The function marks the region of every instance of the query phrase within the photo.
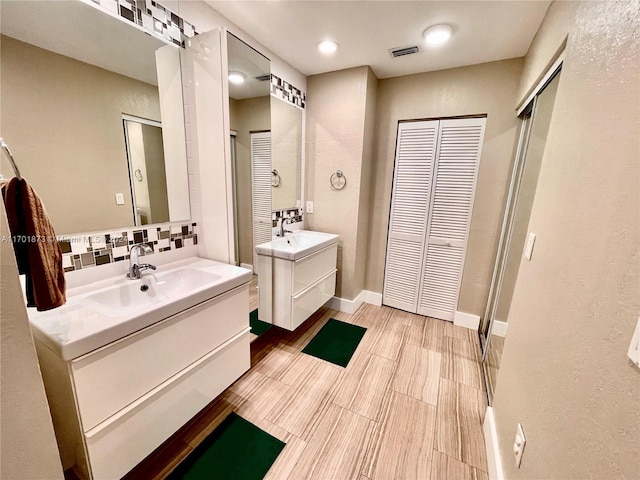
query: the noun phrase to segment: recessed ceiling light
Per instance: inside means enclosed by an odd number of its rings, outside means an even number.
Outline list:
[[[330,40],[325,40],[318,43],[317,47],[320,52],[324,54],[332,54],[338,49],[339,45],[337,42]]]
[[[228,75],[228,79],[231,83],[239,85],[244,83],[246,76],[246,75],[241,72],[234,71],[230,71]]]
[[[441,45],[447,42],[451,36],[453,29],[452,25],[446,24],[440,24],[429,27],[423,33],[423,35],[425,40],[428,45],[436,46]]]

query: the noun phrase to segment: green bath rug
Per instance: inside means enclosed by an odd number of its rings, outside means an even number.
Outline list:
[[[231,413],[194,451],[187,456],[169,476],[167,480],[203,480],[207,479],[262,480],[286,444],[234,413]]]
[[[251,333],[257,336],[260,336],[272,327],[272,324],[262,321],[258,319],[258,309],[254,309],[250,314],[250,319]]]
[[[341,366],[346,367],[359,344],[367,329],[359,326],[347,323],[331,318],[305,347],[302,352]]]

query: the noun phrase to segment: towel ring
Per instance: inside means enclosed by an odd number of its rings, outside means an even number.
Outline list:
[[[338,170],[332,174],[330,178],[330,185],[333,190],[342,190],[346,186],[347,182],[346,178],[341,170]]]
[[[277,170],[275,169],[273,169],[271,173],[272,173],[272,183],[271,181],[272,187],[279,187],[281,183],[281,178]]]

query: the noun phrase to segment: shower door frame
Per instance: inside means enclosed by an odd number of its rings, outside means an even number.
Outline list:
[[[531,132],[539,96],[544,90],[561,72],[565,52],[561,52],[556,60],[526,100],[517,111],[518,116],[522,121],[507,200],[505,207],[500,237],[495,259],[491,283],[484,315],[481,319],[481,323],[479,331],[482,355],[481,356],[483,374],[485,382],[485,389],[490,406],[492,404],[494,391],[491,391],[487,361],[496,312],[501,292],[505,269],[510,247],[521,184],[525,166]]]

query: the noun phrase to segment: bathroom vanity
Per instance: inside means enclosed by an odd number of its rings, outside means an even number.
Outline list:
[[[260,272],[258,279],[259,289],[259,308],[260,320],[267,322],[288,330],[294,330],[335,295],[337,264],[338,235],[333,234],[301,230],[256,246]]]
[[[67,304],[59,309],[31,314],[30,320],[64,467],[77,466],[78,473],[85,478],[104,479],[120,478],[187,422],[245,372],[250,368],[248,290],[251,271],[197,257],[162,266],[157,274],[146,274],[139,280],[129,280],[122,276],[69,291]]]

